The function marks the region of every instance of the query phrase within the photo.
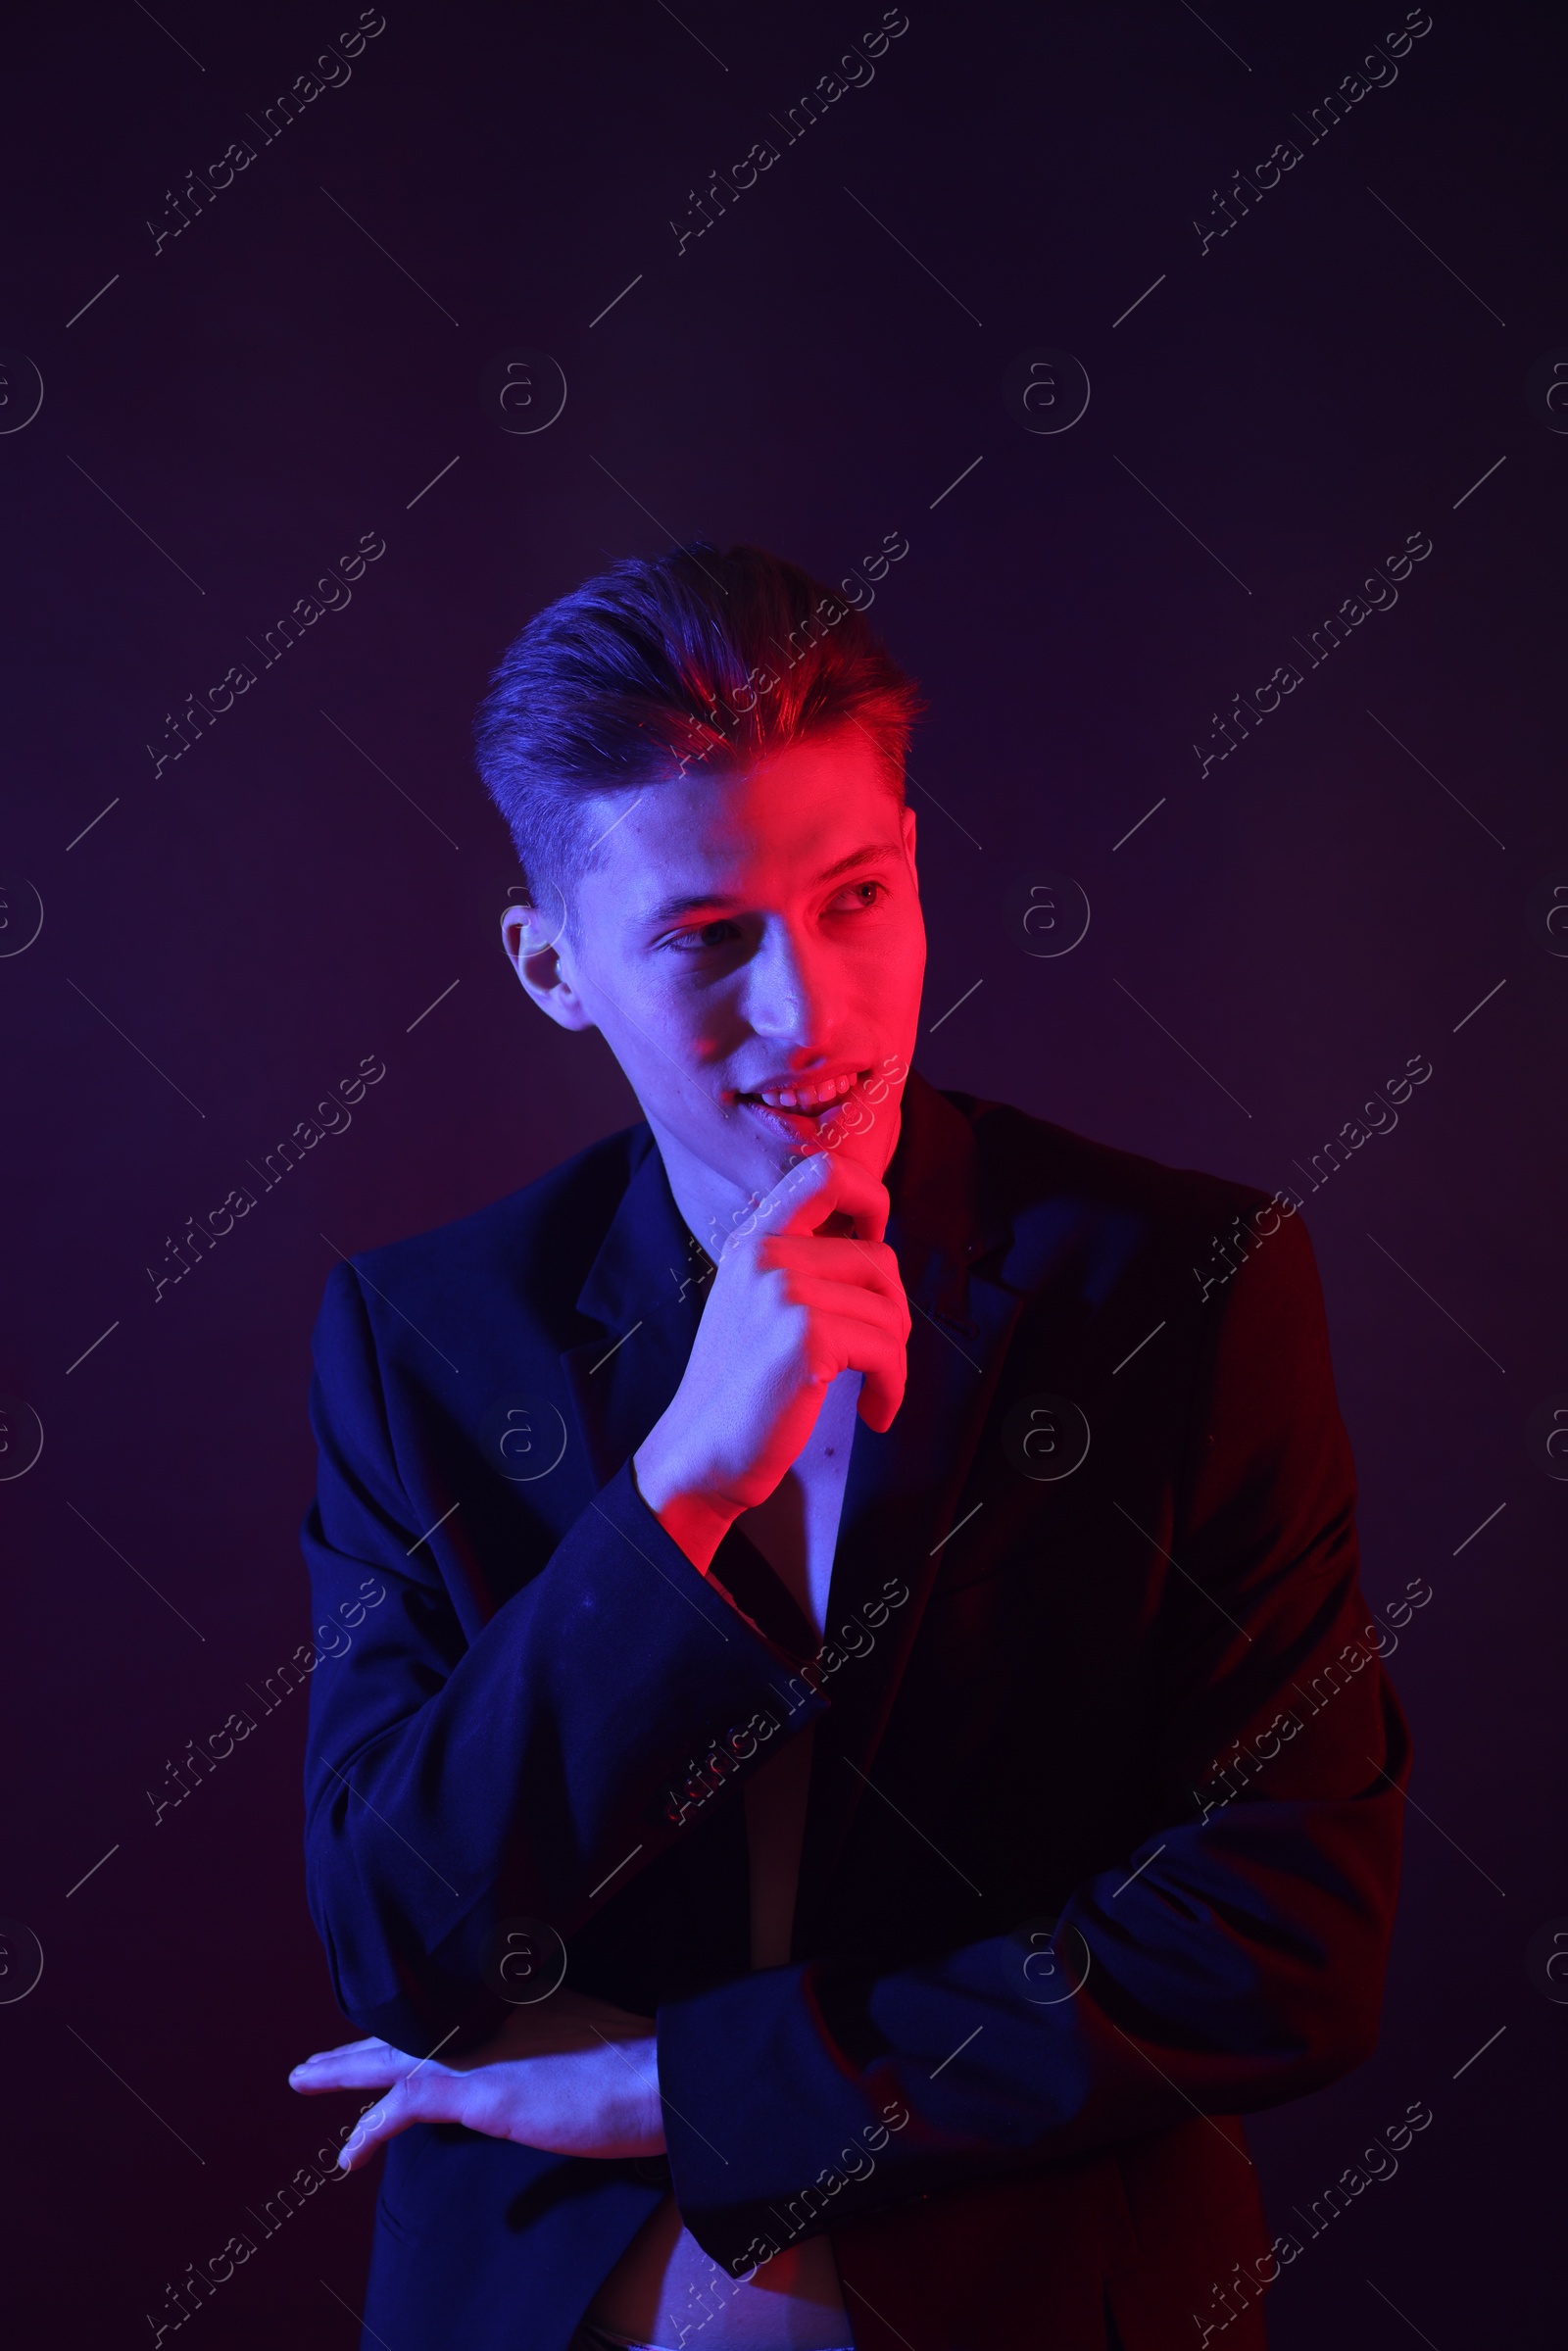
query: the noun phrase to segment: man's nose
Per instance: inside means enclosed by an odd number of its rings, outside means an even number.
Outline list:
[[[818,1040],[826,1007],[824,978],[807,943],[782,922],[768,922],[747,971],[746,1015],[755,1034],[788,1040],[797,1047],[814,1045]]]

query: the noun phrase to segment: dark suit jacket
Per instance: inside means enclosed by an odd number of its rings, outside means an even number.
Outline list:
[[[342,2008],[358,2027],[417,2054],[481,2038],[504,2014],[495,1955],[519,1918],[538,1952],[563,1937],[572,1984],[657,2018],[668,2158],[622,2163],[559,2158],[445,2126],[411,2129],[387,2152],[367,2322],[399,2351],[562,2351],[599,2283],[670,2182],[698,2241],[735,2275],[805,2232],[830,2232],[860,2351],[994,2351],[1002,2342],[1101,2351],[1109,2309],[1128,2351],[1191,2344],[1234,2265],[1263,2258],[1269,2238],[1239,2115],[1319,2088],[1372,2049],[1396,1886],[1407,1739],[1356,1585],[1352,1462],[1335,1400],[1318,1283],[1304,1228],[1250,1187],[1162,1166],[912,1077],[890,1182],[893,1243],[913,1309],[906,1401],[887,1435],[856,1425],[822,1656],[761,1554],[733,1531],[705,1580],[639,1498],[628,1458],[676,1390],[703,1305],[700,1267],[646,1124],[611,1137],[491,1208],[334,1269],[316,1332],[319,1491],[303,1530],[319,1625],[353,1624],[351,1648],[315,1666],[307,1782],[309,1896]],[[751,1973],[742,1780],[809,1720],[817,1724],[792,1963]],[[1252,1218],[1229,1279],[1214,1245],[1239,1212]],[[1251,2311],[1226,2340],[1263,2340]]]

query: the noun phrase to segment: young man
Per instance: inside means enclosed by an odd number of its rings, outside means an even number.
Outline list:
[[[1328,2083],[1373,2046],[1396,1881],[1407,1739],[1357,1588],[1352,1481],[1309,1245],[1288,1202],[1095,1145],[1012,1108],[935,1090],[911,1070],[925,949],[902,762],[915,697],[857,611],[760,550],[698,547],[618,566],[537,616],[507,655],[480,716],[479,765],[516,842],[528,897],[502,924],[523,989],[559,1024],[603,1032],[646,1115],[493,1207],[333,1271],[316,1336],[320,1485],[304,1532],[318,1615],[363,1610],[351,1654],[313,1681],[308,1794],[310,1895],[342,2007],[371,2037],[297,2068],[296,2088],[378,2090],[347,2160],[388,2141],[364,2338],[414,2351],[700,2343],[705,2351],[1157,2351],[1212,2335],[1261,2345],[1260,2296],[1297,2244],[1268,2234],[1239,2115]]]

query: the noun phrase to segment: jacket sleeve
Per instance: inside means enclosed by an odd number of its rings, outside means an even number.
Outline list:
[[[687,2227],[713,2257],[739,2276],[791,2236],[841,2226],[918,2195],[1043,2164],[1207,2115],[1259,2109],[1323,2085],[1366,2056],[1374,2044],[1396,1884],[1407,1736],[1380,1658],[1394,1637],[1369,1621],[1357,1590],[1352,1461],[1334,1395],[1320,1287],[1303,1226],[1284,1221],[1206,1306],[1198,1395],[1172,1494],[1160,1606],[1163,1683],[1147,1835],[1073,1891],[1047,1934],[1023,1928],[890,1973],[817,1960],[727,1983],[658,2012],[659,2061],[674,2187]]]
[[[319,1453],[318,1493],[302,1527],[316,1623],[306,1772],[307,1893],[343,2011],[363,2029],[421,2056],[452,2030],[476,2039],[506,2011],[486,1979],[499,1924],[524,1918],[567,1937],[687,1830],[680,1788],[698,1758],[716,1776],[739,1773],[826,1709],[825,1699],[791,1676],[791,1662],[679,1549],[639,1496],[627,1462],[593,1497],[536,1574],[468,1638],[400,1477],[365,1298],[352,1265],[332,1272],[315,1331],[311,1414]]]

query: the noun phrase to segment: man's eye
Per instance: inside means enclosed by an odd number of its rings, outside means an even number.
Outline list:
[[[848,886],[831,901],[828,911],[856,912],[867,909],[887,895],[886,887],[881,881],[869,878]]]
[[[737,925],[726,918],[676,933],[662,944],[679,954],[714,949],[729,943],[738,933]]]

